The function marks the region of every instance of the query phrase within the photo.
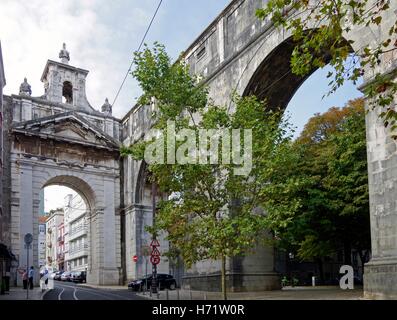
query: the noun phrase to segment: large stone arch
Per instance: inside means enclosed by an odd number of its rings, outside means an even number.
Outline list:
[[[37,267],[38,255],[37,249],[38,233],[38,221],[39,193],[42,188],[54,184],[70,187],[81,195],[88,206],[88,231],[89,249],[87,282],[94,284],[120,284],[120,225],[117,200],[118,196],[115,191],[118,190],[118,181],[115,176],[98,170],[60,165],[53,161],[45,161],[44,163],[35,157],[24,158],[12,163],[14,173],[12,179],[12,193],[20,196],[13,199],[12,212],[12,222],[19,225],[19,236],[20,240],[16,239],[13,243],[19,257],[20,265],[26,261],[26,251],[23,247],[23,235],[30,232],[34,237],[32,254],[30,260]]]
[[[151,241],[151,236],[146,230],[146,226],[152,226],[153,222],[152,190],[152,186],[148,179],[148,175],[147,164],[143,161],[138,161],[129,157],[124,160],[124,165],[127,169],[126,172],[128,176],[125,181],[129,180],[130,182],[126,188],[132,188],[126,192],[128,199],[126,199],[125,221],[126,231],[126,273],[127,279],[135,279],[143,276],[146,272],[151,273],[151,264],[146,255],[145,257],[145,252]],[[169,263],[164,255],[158,267],[158,272],[169,273]],[[160,246],[159,250],[163,253],[168,250],[168,242],[164,240],[164,235],[159,238]],[[134,262],[131,257],[138,255],[138,261]],[[158,201],[159,197],[156,190],[156,198]]]
[[[203,77],[203,82],[209,87],[209,95],[214,104],[228,107],[232,110],[232,97],[234,92],[240,95],[255,93],[255,81],[263,82],[259,92],[264,91],[262,98],[270,96],[271,105],[278,107],[285,107],[289,100],[305,79],[289,77],[287,82],[283,76],[288,70],[291,47],[289,31],[275,28],[269,18],[261,22],[255,15],[255,10],[263,5],[263,0],[233,0],[184,52],[183,57],[192,72]],[[365,294],[371,297],[397,297],[397,235],[396,231],[397,220],[395,196],[397,188],[397,160],[396,145],[378,117],[379,111],[368,108],[369,112],[366,117],[370,204],[371,218],[372,260],[367,264],[365,272]],[[348,33],[344,35],[345,39],[355,41],[352,45],[354,51],[359,51],[364,45],[382,42],[389,36],[388,31],[396,19],[397,2],[390,2],[390,9],[384,13],[381,26],[355,27]],[[137,106],[129,112],[123,120],[128,135],[122,138],[128,143],[139,140],[150,127],[149,106]],[[238,280],[239,275],[266,277],[274,274],[266,272],[269,266],[265,266],[262,270],[253,271],[257,261],[253,260],[244,265],[241,261],[230,262],[229,275],[234,278],[232,285],[236,285],[236,290],[249,289],[251,285],[262,285],[266,282]],[[395,79],[397,67],[397,52],[391,51],[381,57],[380,64],[373,70],[367,68],[364,79],[364,83],[359,89],[364,89],[371,81],[376,73],[387,74]],[[209,263],[205,261],[197,264],[195,272],[188,280],[190,283],[203,284],[205,280],[220,283],[217,279],[220,268],[216,261]],[[131,171],[133,191],[137,190],[139,164],[135,162]],[[260,74],[266,71],[266,67],[274,68],[267,75]],[[263,90],[271,85],[271,90]],[[375,0],[367,4],[372,5]],[[277,67],[281,69],[274,71]]]
[[[261,98],[269,98],[272,107],[285,107],[289,100],[305,79],[283,76],[288,70],[288,53],[291,49],[287,42],[291,35],[288,30],[275,28],[269,18],[259,21],[255,15],[255,10],[264,5],[262,0],[233,0],[222,12],[185,51],[184,56],[193,73],[201,74],[209,88],[209,94],[215,104],[226,106],[233,111],[232,94],[235,92],[240,95],[264,91]],[[396,144],[379,118],[380,108],[373,110],[369,107],[371,101],[366,101],[368,112],[366,118],[371,224],[372,252],[372,260],[366,265],[364,277],[365,294],[369,297],[397,298],[397,235],[396,231],[397,219],[395,197],[397,186],[397,161]],[[382,24],[378,26],[373,25],[360,27],[352,26],[351,31],[345,34],[345,39],[354,41],[352,45],[354,51],[358,51],[368,44],[372,46],[386,40],[389,36],[388,31],[396,20],[397,2],[391,2],[389,10],[383,13]],[[359,89],[364,90],[373,79],[376,73],[390,76],[395,80],[397,67],[397,53],[393,51],[381,56],[379,65],[372,69],[368,65],[364,77],[364,83]],[[260,73],[266,71],[266,66],[271,68],[267,76]],[[376,1],[370,1],[368,5],[373,5]],[[255,80],[263,82],[255,85]],[[277,70],[277,66],[285,70]]]

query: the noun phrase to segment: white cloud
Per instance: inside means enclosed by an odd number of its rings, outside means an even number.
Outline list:
[[[47,59],[52,59],[58,61],[58,54],[64,41],[71,55],[70,64],[90,71],[87,80],[87,97],[94,108],[99,109],[107,96],[112,102],[129,65],[135,45],[150,17],[152,8],[145,9],[141,1],[74,0],[66,1],[32,0],[0,0],[0,38],[2,42],[3,54],[7,83],[5,94],[14,94],[19,92],[19,86],[26,75],[33,91],[33,96],[40,96],[44,93],[43,84],[39,81]],[[114,109],[114,115],[120,117],[124,115],[133,104],[133,99],[138,93],[138,89],[129,78],[125,87]],[[128,7],[129,14],[121,14]]]
[[[50,210],[54,210],[59,208],[63,208],[65,206],[66,202],[65,198],[68,194],[72,194],[74,196],[78,194],[73,190],[67,187],[56,185],[52,185],[54,186],[49,186],[44,188],[44,210],[45,212],[49,212]]]

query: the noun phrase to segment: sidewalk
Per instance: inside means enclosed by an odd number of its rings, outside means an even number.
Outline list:
[[[4,295],[0,295],[0,300],[27,300],[27,290],[20,287],[10,287],[10,292]],[[34,289],[30,290],[29,289],[28,297],[29,295],[29,300],[42,300],[42,295],[46,292],[44,291],[43,293],[40,287],[35,287]]]
[[[319,286],[317,287],[287,287],[280,290],[256,292],[228,292],[227,296],[229,300],[359,300],[363,299],[363,291],[361,287],[353,290],[343,290],[338,287],[330,286]],[[150,297],[149,293],[138,293],[139,296],[147,299],[158,300],[222,300],[222,294],[219,292],[209,292],[179,289],[174,291],[166,290],[160,291],[158,298],[156,294],[154,294]]]

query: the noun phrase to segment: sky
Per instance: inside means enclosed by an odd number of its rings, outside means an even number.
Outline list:
[[[42,0],[0,0],[0,39],[2,46],[7,84],[4,90],[5,94],[19,93],[19,87],[25,76],[32,87],[33,96],[41,96],[44,92],[43,84],[39,81],[48,58],[58,62],[58,55],[64,41],[71,56],[70,64],[90,71],[86,82],[88,100],[95,109],[100,109],[106,98],[112,103],[131,62],[133,52],[137,49],[148,24],[158,4],[158,0],[60,0],[56,1]],[[194,41],[197,36],[207,27],[229,2],[229,0],[163,0],[163,3],[146,39],[146,43],[152,44],[155,40],[165,45],[169,54],[175,58]],[[305,82],[292,99],[287,109],[291,117],[290,121],[297,127],[296,136],[300,132],[309,118],[316,112],[324,112],[333,106],[343,106],[349,100],[361,95],[352,84],[346,85],[330,97],[322,99],[327,90],[326,68],[316,72]],[[136,82],[129,76],[113,109],[113,115],[120,118],[126,114],[135,103],[141,91]],[[48,199],[52,199],[56,196],[63,199],[66,191],[62,193],[47,191]]]
[[[67,187],[55,185],[51,185],[53,186],[48,186],[44,188],[44,212],[48,213],[51,210],[59,208],[63,208],[65,205],[65,196],[69,194],[71,194],[74,196],[78,194],[73,190]]]

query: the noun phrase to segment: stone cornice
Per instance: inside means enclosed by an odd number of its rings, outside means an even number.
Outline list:
[[[46,99],[45,97],[34,97],[22,95],[13,94],[9,96],[8,95],[4,95],[4,96],[19,100],[25,100],[37,103],[41,105],[54,107],[69,111],[74,111],[80,113],[86,114],[91,116],[100,118],[104,120],[109,119],[120,123],[122,121],[121,120],[115,117],[108,115],[106,115],[94,109],[93,108],[92,112],[89,112],[85,109],[81,109],[74,107],[71,106],[67,104],[55,102],[47,100]]]
[[[81,172],[81,169],[84,169],[84,172],[88,174],[107,176],[114,178],[120,178],[119,168],[111,167],[100,166],[96,166],[89,164],[82,164],[64,161],[58,161],[55,159],[47,158],[44,163],[42,158],[34,155],[24,155],[23,154],[24,158],[17,158],[11,159],[12,164],[13,162],[17,163],[15,164],[32,166],[44,168],[43,167],[54,169],[62,169],[66,167],[68,171]],[[52,160],[50,164],[47,160]]]
[[[37,136],[43,139],[50,139],[84,145],[96,148],[105,149],[118,152],[120,143],[115,139],[95,126],[72,110],[71,111],[46,117],[32,120],[12,124],[12,132],[23,134],[30,136],[32,135]],[[33,130],[31,128],[42,126],[51,123],[59,123],[61,122],[74,122],[78,125],[86,130],[91,131],[95,136],[104,141],[107,145],[103,145],[69,137],[64,137]]]

